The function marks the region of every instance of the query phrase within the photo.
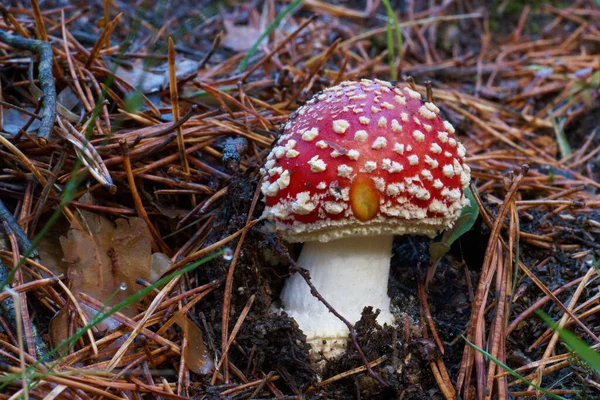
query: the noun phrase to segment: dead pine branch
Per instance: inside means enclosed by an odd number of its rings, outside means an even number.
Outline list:
[[[42,109],[41,107],[42,117],[41,124],[38,133],[38,139],[41,145],[45,145],[52,131],[56,117],[56,88],[52,71],[53,61],[53,52],[51,44],[42,40],[29,39],[13,35],[0,28],[0,41],[1,41],[13,47],[28,50],[38,55],[40,59],[38,67],[38,77],[44,96],[42,100]]]
[[[30,257],[36,258],[40,256],[37,249],[32,248],[32,244],[29,238],[14,217],[12,213],[8,210],[0,198],[0,221],[6,223],[15,236],[20,250],[22,254],[26,254]]]
[[[27,317],[27,324],[22,320],[23,325],[28,325],[23,333],[24,339],[29,345],[30,354],[42,358],[47,357],[48,350],[46,345],[38,334],[38,331],[32,321]],[[0,301],[0,312],[7,319],[11,329],[15,332],[19,332],[21,329],[18,320],[19,316],[23,317],[23,313],[15,308],[21,309],[21,304],[16,304],[13,296],[9,296],[5,299]],[[0,293],[7,291],[12,291],[10,279],[13,275],[0,259]],[[14,238],[11,241],[14,245],[19,246],[15,233],[9,223],[1,217],[3,229],[8,236]],[[18,253],[18,248],[14,248],[12,252]],[[19,257],[12,257],[17,260]],[[24,296],[22,293],[21,298]]]

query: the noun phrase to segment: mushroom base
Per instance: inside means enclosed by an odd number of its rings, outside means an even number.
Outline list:
[[[364,307],[370,306],[381,311],[377,322],[391,324],[394,319],[390,311],[390,301],[387,291],[393,236],[354,237],[325,242],[305,242],[298,264],[310,272],[311,281],[326,301],[338,312],[352,324],[359,320]],[[310,288],[298,273],[288,279],[281,294],[281,298],[285,311],[294,318],[307,337],[307,342],[312,346],[313,358],[334,358],[344,352],[349,332],[345,324],[333,314],[316,298],[310,292]]]

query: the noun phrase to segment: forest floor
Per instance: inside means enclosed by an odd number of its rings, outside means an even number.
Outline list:
[[[38,399],[247,398],[415,399],[600,398],[600,371],[588,355],[600,346],[599,293],[600,222],[600,4],[592,0],[568,2],[451,0],[422,2],[390,1],[399,25],[387,19],[385,3],[377,0],[347,1],[155,2],[94,1],[87,4],[57,0],[24,2],[11,0],[0,5],[0,276],[4,288],[0,293],[0,399],[33,397]],[[259,170],[290,113],[321,90],[345,80],[376,78],[403,83],[410,76],[423,96],[430,80],[436,104],[465,146],[480,215],[437,264],[430,257],[431,238],[398,235],[394,243],[389,290],[398,325],[380,327],[369,309],[354,326],[356,339],[339,359],[313,364],[305,338],[293,319],[273,311],[284,282],[291,272],[287,254],[297,256],[300,246],[287,244],[263,228]],[[572,332],[590,347],[566,345],[562,329]],[[560,326],[556,331],[540,318],[540,310]]]

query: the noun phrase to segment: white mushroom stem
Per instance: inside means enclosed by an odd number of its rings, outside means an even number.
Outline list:
[[[311,281],[326,301],[347,320],[353,324],[360,319],[363,308],[369,306],[381,310],[378,320],[380,324],[393,322],[393,317],[390,312],[390,301],[387,291],[393,236],[355,237],[340,239],[327,242],[305,242],[297,264],[310,272]],[[335,358],[345,350],[349,332],[345,324],[332,313],[316,298],[310,292],[310,288],[299,274],[295,274],[285,284],[281,297],[285,311],[295,319],[307,337],[307,342],[311,345],[314,357]]]

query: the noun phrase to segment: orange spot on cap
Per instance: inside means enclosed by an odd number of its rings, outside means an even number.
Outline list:
[[[367,175],[358,175],[354,180],[350,189],[350,202],[352,210],[357,219],[363,222],[370,220],[376,216],[379,211],[380,203],[380,194],[371,178]]]

